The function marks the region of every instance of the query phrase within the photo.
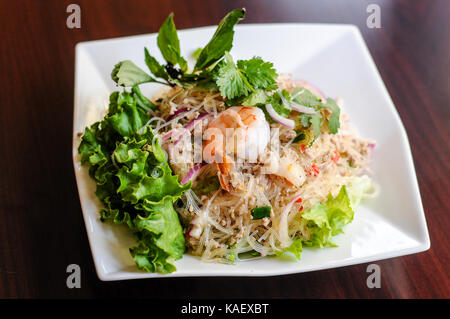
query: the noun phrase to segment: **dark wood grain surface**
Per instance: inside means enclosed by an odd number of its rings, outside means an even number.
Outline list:
[[[1,0],[0,8],[0,298],[77,298],[82,297],[201,298],[249,297],[258,298],[450,298],[449,263],[449,202],[450,46],[450,1],[317,0],[313,1],[280,0],[226,1],[186,0],[112,1]],[[410,141],[431,239],[431,249],[423,253],[376,262],[381,268],[381,289],[369,289],[366,285],[366,264],[302,274],[264,278],[179,278],[117,282],[101,282],[96,275],[82,217],[71,160],[72,122],[74,75],[74,47],[76,42],[156,32],[168,13],[174,11],[178,29],[216,24],[224,14],[234,8],[244,6],[249,10],[244,23],[294,22],[350,23],[358,25],[406,128]],[[66,266],[72,263],[80,265],[82,273],[82,288],[69,290],[66,285]],[[71,2],[81,5],[81,29],[66,28],[66,8]],[[381,29],[366,28],[366,6],[375,2],[381,6]]]

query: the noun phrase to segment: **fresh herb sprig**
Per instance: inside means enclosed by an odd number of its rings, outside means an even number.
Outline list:
[[[156,58],[152,56],[147,48],[144,49],[145,57],[145,62],[151,74],[149,74],[128,60],[119,62],[111,73],[111,77],[119,86],[132,87],[145,83],[153,82],[173,86],[178,85],[186,88],[194,86],[213,88],[219,91],[225,99],[249,103],[259,96],[263,90],[272,90],[277,88],[276,83],[277,75],[272,63],[263,61],[259,56],[248,60],[240,60],[235,64],[229,52],[231,50],[234,36],[234,26],[245,17],[245,9],[237,9],[224,16],[213,36],[206,46],[197,52],[197,58],[193,70],[189,73],[187,61],[181,55],[179,40],[172,13],[169,16],[160,28],[157,39],[157,45],[166,63],[161,65]]]

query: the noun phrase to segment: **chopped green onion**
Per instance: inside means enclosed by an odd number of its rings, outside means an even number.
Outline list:
[[[253,220],[260,219],[267,217],[270,217],[271,209],[271,207],[269,206],[264,206],[260,207],[256,207],[251,210],[251,215],[252,213]]]
[[[293,143],[296,143],[305,139],[305,133],[303,132],[301,132],[294,138]]]

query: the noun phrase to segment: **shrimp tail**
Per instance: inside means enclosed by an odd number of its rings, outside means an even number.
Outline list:
[[[218,171],[218,176],[222,189],[223,189],[229,192],[231,189],[231,184],[230,173],[233,167],[233,161],[227,156],[225,156],[224,159],[223,163],[216,163]]]

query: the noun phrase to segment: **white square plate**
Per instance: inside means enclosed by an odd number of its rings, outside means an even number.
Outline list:
[[[274,64],[279,73],[292,73],[293,77],[314,83],[329,97],[342,97],[345,102],[345,111],[362,136],[377,140],[372,166],[375,181],[381,186],[381,192],[377,198],[366,202],[357,210],[354,220],[345,230],[345,234],[336,237],[337,248],[305,249],[300,261],[265,258],[232,265],[205,263],[188,254],[175,263],[177,271],[168,275],[141,272],[137,269],[127,249],[135,244],[133,238],[127,228],[100,222],[98,212],[101,206],[94,193],[95,185],[89,178],[87,168],[81,166],[77,150],[80,140],[77,134],[84,131],[85,127],[102,118],[106,112],[109,94],[117,88],[110,77],[111,70],[118,61],[130,59],[145,70],[144,45],[159,59],[163,60],[156,46],[156,34],[79,43],[76,47],[73,147],[73,160],[78,189],[89,241],[98,276],[102,280],[118,280],[144,278],[184,276],[268,276],[303,272],[362,263],[424,251],[430,247],[429,238],[411,153],[406,133],[400,119],[357,27],[349,25],[307,24],[260,24],[237,26],[232,54],[235,59],[249,58],[258,55]],[[215,26],[179,31],[182,53],[186,58],[196,49],[205,45],[215,30]],[[149,97],[160,88],[157,84],[143,85],[143,92]]]

